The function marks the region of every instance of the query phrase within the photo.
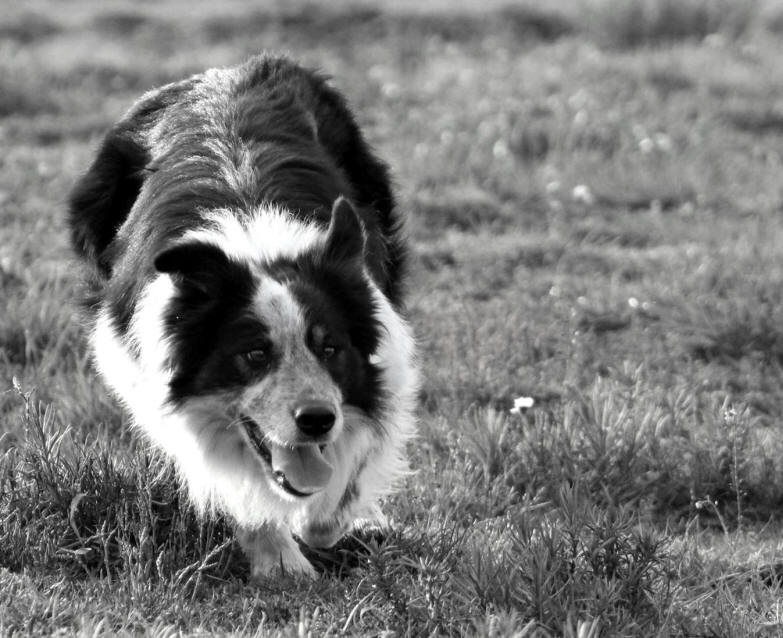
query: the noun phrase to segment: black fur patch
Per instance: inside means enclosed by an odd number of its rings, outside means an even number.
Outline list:
[[[277,356],[268,340],[268,330],[258,319],[247,312],[255,289],[254,278],[246,265],[230,261],[220,249],[209,245],[192,243],[180,245],[161,253],[155,262],[161,272],[167,272],[175,277],[177,292],[165,314],[166,333],[172,342],[171,361],[174,372],[170,386],[170,400],[176,404],[189,397],[237,389],[273,370],[277,362]],[[242,363],[242,355],[255,349],[262,349],[268,353],[267,363],[261,368]]]
[[[111,274],[112,258],[106,252],[139,196],[146,174],[145,170],[150,159],[150,152],[145,137],[149,129],[168,107],[173,104],[194,85],[193,80],[185,80],[165,86],[148,99],[136,104],[127,117],[117,124],[105,137],[90,168],[72,189],[69,199],[69,222],[71,230],[71,242],[77,253],[96,266],[101,276],[105,278]]]

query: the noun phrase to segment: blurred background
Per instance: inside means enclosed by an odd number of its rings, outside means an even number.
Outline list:
[[[223,631],[270,617],[295,625],[302,601],[281,586],[276,608],[257,595],[251,613],[227,582],[220,609],[238,620],[224,626],[210,607],[181,602],[167,575],[211,557],[211,537],[195,548],[189,533],[148,548],[134,538],[158,539],[143,488],[155,478],[119,407],[100,386],[89,361],[78,303],[84,292],[65,223],[66,195],[108,129],[144,91],[213,66],[234,65],[261,51],[283,52],[330,75],[353,107],[368,138],[392,168],[401,207],[410,215],[412,255],[409,314],[420,344],[423,379],[420,437],[411,448],[411,464],[419,471],[388,505],[396,536],[373,556],[378,569],[359,569],[339,586],[327,579],[307,602],[335,634],[364,615],[355,611],[371,600],[377,636],[393,625],[413,635],[456,634],[475,621],[476,635],[510,635],[532,619],[564,636],[580,613],[602,620],[614,635],[757,635],[780,626],[780,581],[762,575],[780,573],[780,509],[783,502],[783,262],[783,2],[769,0],[333,1],[329,2],[0,0],[0,451],[33,440],[0,460],[0,535],[7,599],[0,604],[0,626],[26,627],[34,604],[56,626],[72,630],[79,618],[101,617],[72,575],[116,574],[126,598],[116,597],[111,578],[89,580],[113,609],[107,631],[126,626],[129,608],[146,609],[144,618]],[[70,425],[77,454],[61,460],[57,440]],[[56,611],[39,592],[47,578],[64,602]],[[107,558],[116,530],[129,552]],[[167,573],[155,561],[167,551],[172,567]],[[509,415],[515,397],[528,407]],[[123,509],[132,491],[139,507]]]
[[[4,1],[0,31],[0,274],[5,312],[0,313],[0,373],[7,388],[13,376],[57,403],[70,423],[117,422],[116,410],[96,399],[73,308],[79,289],[64,227],[64,205],[71,183],[88,164],[101,137],[143,91],[212,66],[231,65],[261,51],[284,52],[331,75],[352,104],[369,139],[392,167],[402,206],[411,213],[414,260],[411,307],[427,367],[424,401],[427,410],[460,412],[474,403],[505,408],[520,391],[557,399],[564,381],[581,386],[620,361],[644,362],[656,375],[695,378],[719,391],[737,387],[767,414],[781,406],[777,394],[766,391],[780,376],[765,374],[749,385],[744,365],[745,353],[783,352],[774,325],[779,294],[766,295],[778,268],[764,263],[769,220],[782,206],[779,139],[783,133],[783,68],[780,64],[783,4],[765,0],[562,0],[558,2],[457,1],[267,2],[179,0],[124,2],[69,0]],[[720,280],[744,278],[730,303],[721,299]],[[612,336],[612,340],[588,344],[589,357],[572,333]],[[0,394],[0,410],[14,411],[13,393]],[[673,352],[684,360],[669,364]]]
[[[459,414],[475,403],[505,409],[520,392],[558,402],[564,382],[581,388],[620,363],[645,364],[655,382],[670,385],[683,378],[716,393],[738,392],[765,417],[783,407],[776,385],[783,341],[776,326],[780,300],[773,219],[782,206],[780,138],[783,134],[783,4],[765,0],[562,0],[558,2],[364,2],[50,1],[4,1],[0,25],[0,281],[4,311],[0,313],[0,374],[7,388],[12,377],[56,403],[68,423],[117,423],[117,411],[94,391],[73,302],[81,294],[64,227],[64,206],[71,183],[88,164],[101,137],[143,91],[212,66],[231,65],[261,51],[284,52],[331,75],[352,104],[369,139],[392,167],[402,207],[410,212],[414,259],[410,312],[421,341],[426,375],[424,404],[429,413]],[[14,413],[15,397],[0,393],[0,410]]]

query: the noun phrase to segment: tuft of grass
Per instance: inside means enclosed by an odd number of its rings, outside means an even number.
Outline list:
[[[4,275],[5,283],[2,287],[8,299],[14,299],[0,319],[0,359],[7,365],[41,365],[45,362],[53,366],[59,366],[79,339],[79,329],[72,319],[71,313],[64,313],[60,293],[65,285],[61,276],[43,277],[34,282],[28,277],[23,278],[12,271]],[[39,299],[48,300],[42,304]]]
[[[539,409],[515,418],[485,407],[460,423],[461,432],[457,445],[474,461],[478,480],[489,487],[499,483],[515,494],[536,494],[547,499],[556,499],[558,486],[579,484],[592,501],[612,507],[632,506],[642,518],[664,517],[671,523],[685,523],[695,515],[736,529],[744,518],[763,521],[773,516],[783,501],[783,483],[780,479],[779,445],[771,446],[764,429],[759,428],[747,407],[732,408],[726,404],[702,406],[696,395],[684,393],[671,397],[647,384],[642,370],[626,370],[596,384],[587,395],[571,390],[558,411]],[[706,498],[715,505],[705,508],[697,504]]]
[[[416,225],[417,234],[435,236],[448,229],[453,229],[465,231],[486,228],[498,231],[513,224],[514,218],[494,195],[477,187],[463,184],[450,186],[439,190],[435,193],[424,192],[417,195],[413,204],[415,211],[412,223]]]
[[[519,613],[521,617],[534,619],[537,626],[553,635],[565,635],[575,619],[597,626],[610,635],[647,635],[664,630],[669,622],[660,610],[671,610],[673,594],[670,580],[673,562],[665,550],[665,543],[641,529],[631,508],[605,509],[597,506],[576,486],[563,486],[555,493],[555,511],[540,517],[524,514],[506,517],[495,526],[492,535],[477,535],[472,541],[466,569],[473,594],[486,608]]]
[[[775,250],[772,246],[744,245],[731,272],[716,269],[706,261],[702,267],[702,279],[684,294],[689,294],[689,303],[679,305],[677,311],[670,313],[668,324],[682,335],[683,344],[691,356],[710,362],[730,363],[748,359],[765,366],[783,364],[783,335],[778,318],[783,310],[783,299],[779,285],[783,275],[776,266],[763,274],[758,271],[759,263],[744,251]],[[741,293],[729,294],[740,278],[746,283]]]
[[[693,355],[706,361],[717,360],[724,362],[748,357],[752,357],[765,363],[775,363],[783,366],[783,336],[778,319],[779,315],[773,309],[755,306],[755,308],[729,302],[720,308],[693,308],[693,333],[689,340],[689,350]]]
[[[118,460],[106,444],[88,444],[75,439],[70,429],[62,427],[53,409],[36,403],[30,393],[25,394],[17,387],[24,403],[24,439],[20,446],[9,449],[0,461],[0,509],[3,513],[4,524],[0,540],[0,565],[14,573],[31,568],[50,573],[61,571],[73,578],[101,576],[111,583],[120,572],[137,586],[164,579],[191,592],[203,578],[224,578],[230,565],[241,569],[242,562],[224,521],[202,523],[181,497],[172,470],[158,458],[137,452]]]

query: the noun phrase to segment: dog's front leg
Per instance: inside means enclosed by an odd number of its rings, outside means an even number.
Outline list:
[[[313,567],[301,552],[288,529],[271,523],[267,523],[259,527],[250,529],[241,527],[237,529],[237,538],[251,565],[251,577],[256,578],[265,578],[276,572],[296,576],[302,575],[311,578],[316,578],[316,573]]]

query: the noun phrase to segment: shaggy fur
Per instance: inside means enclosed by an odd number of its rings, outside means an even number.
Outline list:
[[[276,568],[313,574],[290,534],[313,546],[328,547],[361,521],[383,519],[376,503],[405,471],[404,446],[413,433],[417,378],[412,335],[401,313],[402,279],[406,255],[401,218],[395,208],[386,167],[371,153],[342,97],[322,77],[283,58],[259,57],[237,68],[212,70],[145,94],[106,136],[93,163],[70,195],[70,223],[74,248],[92,268],[91,339],[98,370],[150,440],[172,457],[195,504],[204,513],[222,512],[233,518],[255,574],[264,575]]]

